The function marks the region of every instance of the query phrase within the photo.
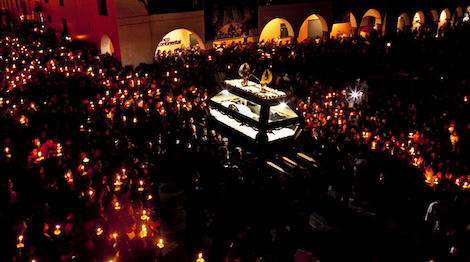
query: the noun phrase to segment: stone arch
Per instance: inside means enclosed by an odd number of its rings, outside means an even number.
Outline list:
[[[259,38],[259,42],[265,41],[271,41],[273,38],[274,40],[279,38],[283,41],[287,41],[292,42],[292,40],[294,36],[294,31],[292,26],[286,19],[278,17],[279,18],[274,18],[267,22],[265,26],[264,26],[262,30]]]
[[[411,23],[411,31],[413,32],[416,30],[418,33],[419,34],[421,30],[422,25],[424,25],[426,21],[425,18],[425,14],[421,11],[417,11],[413,16]]]
[[[328,26],[326,21],[321,15],[317,14],[311,14],[304,20],[299,30],[297,41],[301,42],[308,38],[312,38],[313,39],[318,38],[316,37],[322,38],[326,35],[328,35]]]
[[[188,29],[183,28],[179,28],[171,31],[166,34],[159,43],[156,48],[155,53],[156,55],[160,50],[160,52],[167,51],[172,51],[176,49],[182,48],[186,48],[198,45],[201,49],[205,49],[204,43],[200,37],[196,34]]]
[[[351,12],[346,12],[341,18],[341,22],[334,23],[332,26],[331,32],[330,33],[330,37],[336,37],[334,38],[340,37],[344,35],[355,37],[357,33],[357,26],[358,28],[357,21],[355,15]]]
[[[108,53],[112,55],[114,52],[114,47],[111,40],[108,35],[104,34],[101,39],[100,46],[101,54],[106,54]]]
[[[463,15],[462,22],[467,24],[469,20],[470,16],[469,17],[470,9],[470,5],[468,6],[467,6],[463,12]]]
[[[452,15],[451,24],[451,26],[459,26],[462,21],[464,13],[463,14],[463,9],[461,7],[457,7],[454,11]]]
[[[407,30],[410,26],[410,24],[411,24],[409,15],[406,13],[402,13],[397,19],[397,31],[403,31]]]
[[[441,12],[439,16],[438,25],[438,29],[439,31],[442,27],[444,29],[448,27],[449,26],[449,22],[451,18],[451,13],[449,9],[448,8],[444,8]]]
[[[437,10],[434,9],[430,11],[431,16],[432,14],[433,20],[431,21],[435,22],[438,22],[439,20],[439,15],[437,11]]]
[[[378,10],[373,8],[369,9],[369,11],[368,9],[362,17],[359,30],[361,35],[364,36],[368,36],[371,31],[373,30],[377,30],[378,34],[381,34],[382,26],[382,18]]]

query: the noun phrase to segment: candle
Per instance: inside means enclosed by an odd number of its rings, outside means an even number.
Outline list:
[[[58,143],[57,146],[57,155],[56,153],[57,157],[61,157],[62,155],[62,147],[60,143]]]
[[[159,242],[158,244],[157,242],[157,247],[161,248],[160,249],[164,247],[163,241],[160,237]]]
[[[113,247],[115,248],[117,245],[117,233],[114,233],[113,236],[114,240]]]
[[[138,189],[139,193],[140,192],[144,191],[143,185],[143,181],[141,180],[139,181],[140,185]]]
[[[205,261],[203,257],[203,255],[204,254],[200,253],[199,252],[198,257],[196,261],[197,262],[204,262]]]
[[[143,238],[147,237],[147,230],[146,225],[142,225],[142,229],[140,233],[140,237]]]
[[[24,247],[24,243],[22,243],[23,237],[23,235],[21,235],[18,237],[18,241],[17,248],[19,249]]]
[[[38,162],[42,161],[44,158],[42,155],[42,153],[40,150],[38,153],[38,158],[35,160]]]
[[[120,210],[121,208],[118,201],[117,203],[116,201],[114,209],[116,210]]]
[[[60,231],[61,226],[60,225],[56,225],[55,227],[56,229],[54,231],[54,235],[58,236],[59,235],[61,234],[61,229]]]
[[[102,228],[100,227],[98,227],[96,231],[96,235],[98,235],[98,236],[102,234],[104,232]]]
[[[146,214],[146,210],[143,210],[143,213],[141,217],[140,217],[142,221],[143,221],[147,220],[148,216]]]

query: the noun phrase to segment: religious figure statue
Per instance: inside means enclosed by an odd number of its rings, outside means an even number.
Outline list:
[[[272,81],[273,77],[272,72],[268,69],[266,69],[263,73],[260,80],[261,84],[261,92],[266,92],[266,89],[265,89],[270,82]]]
[[[251,74],[250,73],[250,68],[249,64],[245,62],[245,63],[242,64],[239,69],[239,75],[243,78],[242,82],[242,86],[248,86],[248,80]]]

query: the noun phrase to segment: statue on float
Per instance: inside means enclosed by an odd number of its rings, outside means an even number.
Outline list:
[[[248,86],[248,82],[251,74],[250,71],[250,67],[248,63],[246,62],[242,64],[239,69],[239,74],[242,78],[242,86]]]
[[[266,92],[267,85],[272,81],[273,77],[273,76],[272,72],[268,69],[266,69],[263,73],[260,80],[261,85],[261,89],[260,91],[264,93],[265,92]]]

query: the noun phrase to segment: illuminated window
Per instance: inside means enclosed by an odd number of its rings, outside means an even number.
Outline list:
[[[40,23],[43,23],[44,22],[44,18],[43,13],[39,13],[39,17]]]
[[[106,16],[108,15],[107,10],[107,5],[106,0],[97,0],[98,7],[98,11],[99,15],[103,15]]]

